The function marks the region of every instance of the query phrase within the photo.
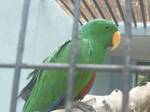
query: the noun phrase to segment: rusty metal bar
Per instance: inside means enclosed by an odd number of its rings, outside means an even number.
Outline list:
[[[105,3],[110,13],[112,18],[117,26],[118,26],[118,24],[117,20],[115,16],[109,3],[108,0],[104,0]]]
[[[141,12],[142,17],[143,21],[143,24],[145,28],[147,27],[146,22],[146,17],[145,13],[143,0],[139,0]]]
[[[88,17],[87,19],[86,15],[84,15],[84,13],[80,10],[82,17],[87,21],[88,21]]]
[[[98,4],[97,0],[93,0],[95,6],[99,12],[102,18],[106,19],[106,18]]]
[[[74,15],[72,11],[66,3],[62,0],[60,0],[61,2],[65,7],[72,15],[73,17]]]
[[[124,22],[125,24],[125,17],[120,3],[119,0],[116,0],[116,3],[119,11],[122,19]]]
[[[73,12],[66,3],[62,0],[60,0],[61,2],[71,14],[73,16],[74,16]],[[82,26],[82,22],[80,21],[80,17],[78,21],[80,22],[80,23]]]
[[[132,5],[132,11],[131,9],[132,13],[132,16],[135,28],[136,26],[137,28],[137,24],[134,12],[133,7]]]
[[[83,3],[87,9],[90,13],[93,18],[97,18],[96,17],[88,5],[85,0],[82,0]]]
[[[88,19],[84,13],[83,13],[81,9],[80,8],[80,12],[83,18],[87,21],[88,21]],[[71,1],[74,6],[74,1],[72,0]]]

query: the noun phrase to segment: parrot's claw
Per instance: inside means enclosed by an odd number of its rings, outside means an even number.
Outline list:
[[[80,101],[77,101],[73,102],[73,107],[76,108],[77,108],[83,111],[84,112],[96,112],[96,110],[91,106],[87,104]]]

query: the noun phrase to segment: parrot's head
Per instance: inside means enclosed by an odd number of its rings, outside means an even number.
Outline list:
[[[81,28],[79,32],[79,37],[80,35],[82,39],[82,37],[84,38],[88,38],[92,39],[96,42],[98,42],[106,48],[110,46],[111,46],[111,51],[112,51],[118,47],[120,43],[121,37],[117,27],[112,21],[103,19],[96,19],[92,20],[88,22],[83,26]]]

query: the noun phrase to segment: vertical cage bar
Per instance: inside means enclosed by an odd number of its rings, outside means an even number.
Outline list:
[[[83,3],[87,9],[90,13],[93,18],[97,18],[96,17],[90,8],[85,0],[81,0],[83,1]]]
[[[146,24],[146,18],[145,13],[143,0],[139,0],[141,12],[142,17],[143,21],[143,24],[145,28],[147,27]]]
[[[19,38],[17,50],[16,64],[14,73],[13,84],[11,97],[10,112],[16,112],[17,102],[17,98],[19,83],[21,68],[22,61],[24,48],[24,44],[26,35],[27,24],[29,12],[30,4],[30,0],[24,0],[22,14],[21,22],[21,26],[19,34]]]
[[[112,18],[117,26],[118,26],[118,24],[117,20],[115,16],[109,3],[108,0],[104,0],[105,3],[110,13]]]
[[[124,93],[123,97],[122,108],[122,112],[128,112],[128,108],[129,94],[128,95],[129,89],[129,76],[131,72],[130,71],[130,64],[131,60],[130,51],[130,44],[131,32],[132,24],[131,26],[132,14],[132,4],[131,0],[126,0],[125,7],[126,5],[125,10],[125,18],[126,16],[125,25],[125,63],[123,71],[123,84],[124,82],[123,89],[123,93]]]
[[[99,12],[102,18],[106,19],[106,18],[103,13],[101,9],[98,4],[97,0],[93,0],[93,1],[95,5],[95,6]]]
[[[72,47],[71,52],[71,60],[69,70],[68,82],[68,86],[66,96],[66,112],[71,112],[72,108],[72,103],[73,97],[72,95],[73,91],[74,77],[76,73],[76,68],[77,52],[77,41],[78,31],[79,23],[78,25],[78,20],[80,16],[80,6],[81,0],[74,0],[74,11],[73,9],[74,13],[74,20],[72,34],[72,38],[71,43]]]

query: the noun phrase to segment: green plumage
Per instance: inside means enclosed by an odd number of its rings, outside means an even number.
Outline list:
[[[23,112],[35,112],[33,111],[40,112],[44,112],[50,108],[54,109],[53,108],[54,104],[55,103],[65,95],[67,84],[68,71],[66,70],[36,70],[36,71],[33,75],[34,80],[32,84],[32,87],[23,89],[23,92],[28,89],[29,93],[29,97],[28,97],[23,109]],[[98,20],[93,20],[89,22],[80,29],[78,36],[78,42],[77,40],[78,48],[77,63],[80,64],[99,64],[103,62],[106,50],[106,49],[112,42],[112,38],[113,34],[117,31],[117,27],[111,22],[107,20],[102,20],[96,19]],[[53,56],[49,56],[49,57],[45,59],[44,63],[69,63],[70,61],[71,40],[70,42],[70,40],[63,44]],[[75,78],[73,92],[73,97],[77,97],[79,93],[84,87],[87,83],[92,77],[93,72],[85,71],[77,71]]]

